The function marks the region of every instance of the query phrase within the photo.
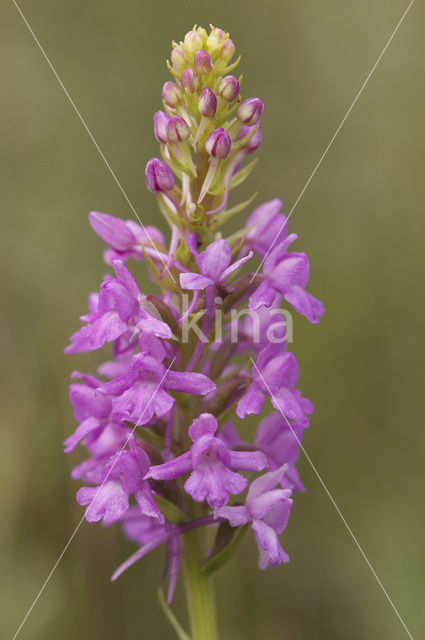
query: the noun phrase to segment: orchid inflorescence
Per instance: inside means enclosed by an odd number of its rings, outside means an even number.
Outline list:
[[[229,207],[229,193],[249,176],[257,161],[248,159],[260,146],[263,102],[257,98],[240,99],[241,78],[232,75],[240,60],[232,61],[236,49],[228,34],[217,28],[193,28],[178,45],[174,42],[168,67],[173,77],[162,89],[163,109],[154,114],[154,131],[162,157],[149,160],[145,171],[147,187],[154,194],[171,231],[168,246],[160,230],[93,211],[89,217],[92,228],[108,246],[103,257],[114,273],[105,276],[98,292],[90,295],[88,313],[80,318],[84,324],[72,337],[66,353],[93,351],[111,342],[114,355],[99,367],[96,376],[73,372],[70,397],[79,427],[64,443],[68,453],[81,441],[90,456],[72,470],[72,477],[85,482],[76,495],[78,503],[86,506],[86,521],[121,524],[126,536],[140,547],[114,574],[114,578],[149,551],[164,544],[167,550],[168,603],[172,598],[186,532],[208,530],[207,541],[201,549],[201,571],[210,572],[231,554],[226,554],[243,531],[252,530],[258,546],[260,569],[289,560],[277,537],[286,528],[294,491],[304,490],[295,467],[300,445],[313,406],[296,388],[299,372],[296,359],[288,349],[281,313],[284,301],[314,324],[324,312],[321,303],[304,290],[310,273],[306,254],[288,250],[297,236],[289,233],[277,198],[256,208],[238,232],[223,238],[222,225],[250,205],[252,199]],[[158,284],[159,295],[145,295],[124,263],[132,259],[146,263],[150,280]],[[253,442],[248,442],[244,421],[248,415],[260,415],[266,401],[268,415],[259,421]],[[224,330],[217,335],[217,316]],[[237,327],[238,341],[231,339]]]

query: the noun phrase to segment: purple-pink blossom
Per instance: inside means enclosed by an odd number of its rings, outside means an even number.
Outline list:
[[[263,264],[263,273],[264,279],[250,298],[249,307],[256,310],[260,305],[271,306],[275,299],[277,294],[281,294],[287,302],[293,306],[299,313],[305,316],[311,323],[317,323],[319,319],[325,312],[321,302],[304,290],[309,278],[309,262],[306,253],[287,252],[288,244],[294,240],[295,236],[288,236],[286,240],[274,248],[266,257]]]
[[[210,244],[205,250],[196,256],[196,263],[200,273],[184,273],[180,274],[180,284],[183,289],[192,290],[201,290],[211,286],[218,288],[225,284],[228,277],[252,257],[252,252],[231,264],[231,248],[225,240],[219,239]]]
[[[232,553],[233,528],[252,530],[258,546],[260,569],[289,560],[278,539],[287,526],[294,496],[304,488],[296,465],[314,406],[299,389],[300,370],[292,346],[291,312],[292,308],[315,324],[324,313],[322,303],[306,290],[309,279],[309,259],[302,251],[288,251],[297,236],[290,231],[280,198],[259,205],[246,217],[243,212],[251,201],[233,204],[233,192],[248,176],[256,164],[250,160],[262,143],[261,122],[264,105],[258,97],[241,101],[239,80],[233,75],[235,46],[225,31],[212,27],[210,33],[195,26],[179,44],[173,43],[170,66],[174,79],[162,85],[163,110],[154,114],[154,132],[161,158],[146,159],[145,181],[171,231],[166,234],[155,227],[97,212],[89,213],[90,226],[106,245],[104,256],[108,269],[97,292],[90,294],[87,313],[80,318],[82,325],[71,337],[65,352],[71,354],[102,350],[103,360],[92,374],[72,373],[69,395],[77,426],[64,442],[64,451],[70,455],[78,446],[87,453],[70,474],[82,483],[76,501],[85,508],[86,521],[121,526],[126,537],[139,547],[113,574],[113,579],[161,544],[167,548],[168,603],[174,594],[181,555],[187,554],[188,532],[197,529],[201,538],[208,527],[210,538],[200,548],[211,548],[209,555],[202,550],[202,571],[215,562],[217,549]],[[225,225],[232,218],[235,224],[230,232]]]
[[[161,465],[151,467],[146,477],[158,480],[173,480],[187,473],[191,474],[185,483],[185,489],[194,500],[200,502],[206,499],[211,508],[217,508],[227,503],[229,494],[240,494],[248,484],[245,477],[233,471],[260,471],[267,467],[267,458],[261,452],[251,451],[244,452],[228,450],[223,441],[215,435],[217,430],[217,420],[210,414],[205,413],[199,416],[188,429],[188,433],[193,443],[189,451],[174,459]]]
[[[101,477],[102,481],[98,486],[81,488],[77,494],[77,502],[81,505],[88,505],[86,511],[86,518],[88,522],[94,522],[102,519],[107,524],[120,520],[129,507],[129,496],[133,495],[143,515],[157,520],[161,523],[165,522],[163,514],[159,510],[155,503],[149,483],[143,479],[150,466],[150,461],[145,451],[137,445],[132,435],[128,440],[128,448],[120,450],[109,458],[103,466]]]
[[[175,400],[168,392],[173,391],[202,396],[215,390],[215,384],[206,376],[200,373],[180,372],[168,370],[162,362],[144,351],[132,357],[126,374],[108,382],[99,388],[99,393],[113,396],[112,405],[112,416],[115,420],[132,422],[138,426],[144,425],[155,419],[159,419],[166,415],[173,407]]]
[[[143,304],[142,294],[136,282],[121,260],[117,260],[113,262],[116,278],[106,278],[101,286],[99,295],[91,298],[91,307],[88,315],[80,317],[87,324],[71,336],[71,345],[65,349],[65,353],[72,353],[99,349],[107,342],[114,342],[128,331],[140,330],[164,338],[171,337],[171,332],[168,326],[149,311]]]
[[[259,566],[261,570],[269,566],[275,566],[290,559],[281,546],[278,537],[286,528],[292,506],[291,489],[275,488],[282,480],[286,467],[284,466],[275,471],[269,472],[254,480],[251,484],[247,494],[245,504],[241,506],[224,506],[215,511],[215,517],[227,519],[232,527],[238,527],[249,524],[254,534],[259,551]]]

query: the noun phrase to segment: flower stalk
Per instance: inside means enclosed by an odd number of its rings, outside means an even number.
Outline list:
[[[205,530],[199,529],[188,532],[183,538],[183,566],[184,580],[188,610],[192,640],[218,640],[217,619],[212,579],[201,570],[205,559],[206,546],[205,539]]]

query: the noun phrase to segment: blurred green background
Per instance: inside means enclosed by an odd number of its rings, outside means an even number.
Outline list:
[[[301,387],[317,410],[305,440],[306,448],[415,638],[423,637],[425,627],[424,542],[425,504],[423,500],[425,440],[423,421],[425,231],[423,163],[425,148],[423,63],[425,7],[416,2],[291,218],[291,229],[301,236],[296,247],[309,253],[312,272],[310,290],[325,302],[326,316],[316,328],[297,317],[294,348],[302,368]],[[131,219],[131,211],[10,0],[2,0],[0,28],[1,298],[2,381],[1,390],[1,509],[0,637],[11,638],[83,513],[73,499],[77,487],[68,474],[79,457],[64,457],[60,443],[75,427],[67,397],[68,374],[75,368],[94,369],[96,356],[66,357],[61,352],[103,273],[102,244],[87,225],[87,212],[94,209]],[[243,95],[262,97],[266,105],[260,163],[240,197],[260,189],[258,201],[281,196],[288,212],[406,7],[402,0],[312,1],[295,2],[264,0],[259,4],[238,0],[170,2],[22,0],[21,8],[144,222],[166,228],[143,181],[144,164],[157,152],[151,124],[153,112],[160,107],[160,88],[168,76],[165,65],[171,39],[181,39],[194,22],[227,28],[242,54]],[[309,492],[298,496],[282,543],[292,558],[289,565],[259,573],[254,544],[248,540],[238,558],[216,576],[222,640],[403,638],[407,636],[305,458],[300,460],[300,471]],[[162,550],[148,556],[113,585],[108,578],[134,548],[117,530],[83,524],[22,630],[21,639],[174,638],[157,604],[155,591],[162,574]],[[173,605],[184,620],[184,601],[180,589]]]

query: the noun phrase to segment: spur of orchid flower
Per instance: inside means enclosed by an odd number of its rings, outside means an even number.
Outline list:
[[[307,254],[289,250],[297,235],[290,234],[278,198],[257,207],[235,233],[226,236],[225,224],[250,206],[253,199],[230,205],[230,193],[250,175],[257,161],[251,157],[261,145],[262,100],[254,98],[241,99],[241,78],[233,74],[240,61],[228,33],[212,26],[210,32],[195,26],[172,50],[168,68],[173,78],[162,87],[162,109],[154,114],[154,133],[159,145],[159,156],[146,163],[146,183],[169,227],[169,240],[156,228],[93,211],[88,218],[93,229],[106,245],[104,259],[110,269],[97,292],[89,295],[88,312],[81,317],[82,325],[71,337],[66,353],[86,352],[106,347],[108,356],[95,375],[73,372],[70,397],[78,427],[64,442],[66,454],[81,443],[89,456],[72,470],[72,477],[84,483],[76,495],[88,521],[120,525],[125,535],[139,547],[115,572],[113,579],[157,546],[164,545],[167,550],[165,578],[168,582],[167,604],[162,603],[179,637],[189,638],[168,608],[182,564],[193,640],[218,638],[210,575],[231,557],[246,531],[254,536],[258,549],[258,562],[261,569],[289,561],[278,538],[287,525],[295,492],[304,490],[296,469],[300,445],[314,407],[297,389],[299,370],[295,356],[288,350],[287,319],[291,309],[316,324],[323,313],[322,304],[305,290],[310,275]],[[157,295],[146,295],[127,265],[135,260],[145,263],[146,277],[157,284]],[[246,416],[260,414],[253,442],[248,442]]]

